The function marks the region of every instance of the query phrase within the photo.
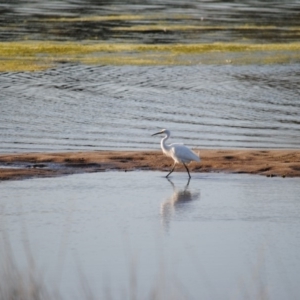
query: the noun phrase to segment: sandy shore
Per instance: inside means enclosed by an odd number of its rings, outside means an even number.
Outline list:
[[[92,172],[100,172],[111,170],[131,171],[136,169],[143,170],[160,170],[168,172],[171,167],[173,162],[170,158],[166,157],[159,151],[95,151],[91,152],[37,153],[12,154],[0,155],[0,180],[25,179],[25,178],[58,176],[77,173]],[[228,150],[207,149],[200,150],[201,162],[197,163],[193,162],[189,166],[191,173],[196,172],[217,172],[240,173],[258,174],[268,176],[295,177],[300,177],[300,150]],[[186,171],[183,167],[178,165],[175,171]]]

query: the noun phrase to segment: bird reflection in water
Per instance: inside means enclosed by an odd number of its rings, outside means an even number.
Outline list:
[[[189,189],[190,177],[187,183],[183,189],[178,189],[170,179],[168,179],[173,188],[173,193],[165,202],[161,204],[160,212],[162,219],[162,223],[165,230],[169,231],[170,224],[172,217],[175,213],[181,215],[186,212],[191,208],[191,202],[200,198],[200,191],[195,192],[191,192]]]

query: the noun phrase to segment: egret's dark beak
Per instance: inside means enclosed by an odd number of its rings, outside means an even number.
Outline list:
[[[150,135],[152,136],[157,135],[163,133],[161,132],[157,132],[157,133]]]

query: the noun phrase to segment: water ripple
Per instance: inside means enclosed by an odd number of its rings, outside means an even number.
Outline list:
[[[72,64],[64,64],[60,67],[37,73],[1,73],[0,77],[2,96],[0,108],[0,130],[1,152],[107,149],[158,149],[160,142],[149,135],[160,128],[168,128],[173,131],[174,141],[181,141],[193,147],[300,148],[300,140],[299,65],[245,66],[144,67],[128,66],[117,67],[109,66],[87,66]]]

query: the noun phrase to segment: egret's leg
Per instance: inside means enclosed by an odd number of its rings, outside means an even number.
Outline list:
[[[175,168],[176,162],[175,162],[172,169],[166,176],[167,179],[169,175],[173,172]]]
[[[188,188],[191,178],[190,176],[189,178],[185,188],[186,190]]]
[[[184,164],[186,163],[183,163],[183,164],[186,169],[189,176],[189,178],[191,178],[188,167]]]

